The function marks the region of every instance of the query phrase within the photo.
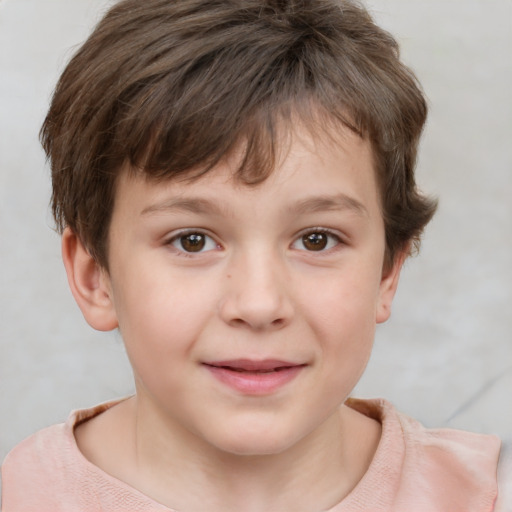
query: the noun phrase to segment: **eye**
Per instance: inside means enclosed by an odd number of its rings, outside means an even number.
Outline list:
[[[302,234],[291,246],[295,249],[304,250],[312,252],[319,252],[331,249],[342,243],[340,237],[333,233],[327,230],[315,229]]]
[[[172,238],[170,244],[179,251],[189,253],[197,253],[209,251],[218,248],[218,244],[209,236],[201,232],[185,232],[187,233],[182,233]]]

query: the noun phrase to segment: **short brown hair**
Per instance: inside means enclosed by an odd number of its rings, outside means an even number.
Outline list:
[[[386,266],[392,263],[398,251],[418,242],[421,232],[435,211],[435,202],[421,195],[415,186],[414,171],[418,141],[428,112],[425,100],[413,73],[399,61],[398,45],[391,35],[375,25],[367,11],[356,1],[343,0],[123,0],[112,8],[72,59],[59,80],[40,137],[51,164],[53,185],[52,208],[59,231],[69,225],[100,264],[108,269],[108,230],[114,203],[116,178],[124,164],[143,170],[149,178],[161,179],[205,173],[241,144],[245,150],[236,176],[249,185],[263,181],[273,169],[278,148],[277,123],[289,120],[291,112],[311,121],[307,105],[368,138],[372,145],[386,231]]]

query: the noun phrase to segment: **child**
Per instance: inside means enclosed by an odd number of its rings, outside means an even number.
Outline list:
[[[495,437],[445,430],[426,430],[382,400],[347,400],[369,358],[376,324],[387,320],[401,267],[433,213],[436,205],[417,191],[414,181],[415,152],[426,114],[425,101],[411,72],[398,61],[395,41],[375,25],[360,5],[346,1],[203,1],[125,0],[112,9],[68,66],[60,80],[41,136],[52,166],[54,215],[62,233],[63,255],[71,289],[87,321],[98,330],[119,329],[132,365],[136,386],[135,396],[73,413],[66,423],[40,432],[14,449],[3,465],[3,510],[286,511],[479,511],[495,509],[499,442]]]

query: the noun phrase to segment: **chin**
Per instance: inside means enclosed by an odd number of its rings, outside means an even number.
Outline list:
[[[287,450],[302,438],[297,432],[293,432],[286,428],[280,428],[276,425],[265,426],[257,429],[253,426],[249,428],[240,427],[236,429],[228,429],[221,434],[213,443],[218,449],[226,453],[238,456],[266,456],[279,454]]]
[[[291,445],[287,443],[268,442],[268,439],[251,439],[251,440],[236,442],[230,442],[217,447],[227,454],[242,457],[259,457],[277,455],[284,452]]]

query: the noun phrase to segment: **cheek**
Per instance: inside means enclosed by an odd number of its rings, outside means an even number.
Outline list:
[[[310,321],[329,338],[337,336],[360,333],[362,338],[375,331],[376,318],[375,314],[378,303],[380,276],[375,272],[365,274],[364,269],[349,269],[345,271],[334,272],[324,277],[321,281],[312,279],[308,286],[303,286],[304,293],[302,294],[301,305],[302,310],[309,313]]]
[[[351,388],[359,378],[363,371],[371,354],[376,326],[376,307],[378,295],[378,278],[366,279],[359,279],[355,272],[347,276],[338,275],[324,281],[321,293],[312,293],[304,295],[301,307],[307,317],[307,321],[319,343],[321,355],[321,363],[327,379],[332,383],[333,393],[342,388]]]
[[[144,367],[155,368],[189,354],[198,338],[202,328],[214,309],[211,300],[211,294],[204,291],[204,286],[200,294],[197,290],[199,283],[188,281],[154,269],[134,271],[132,278],[119,281],[120,286],[114,288],[115,305],[119,323],[119,328],[129,356],[135,369]]]

